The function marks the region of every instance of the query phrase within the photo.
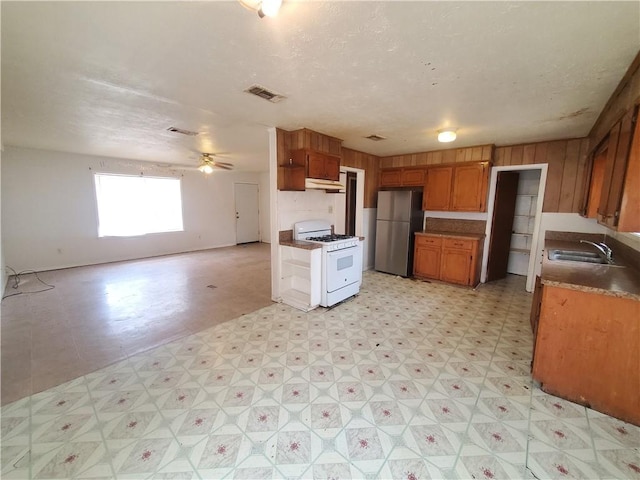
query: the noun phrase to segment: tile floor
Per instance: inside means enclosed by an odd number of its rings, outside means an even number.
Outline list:
[[[2,405],[94,371],[130,356],[229,320],[271,304],[270,263],[270,244],[249,244],[245,245],[130,261],[44,272],[38,275],[46,282],[55,285],[55,289],[36,294],[7,297],[2,302],[1,347]],[[20,290],[25,291],[39,290],[42,286],[33,276],[25,275]],[[4,295],[15,293],[10,282]]]
[[[524,278],[514,277],[480,287],[475,291],[440,284],[418,282],[367,271],[361,295],[333,309],[318,309],[306,314],[277,303],[146,352],[2,408],[2,478],[170,479],[371,478],[395,479],[456,478],[540,478],[616,479],[640,477],[640,428],[545,394],[533,385],[529,373],[532,339],[528,323],[531,295],[524,292]]]

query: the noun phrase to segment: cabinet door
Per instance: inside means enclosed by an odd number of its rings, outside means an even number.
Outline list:
[[[442,241],[442,237],[437,236],[415,235],[414,274],[417,276],[438,279],[440,278],[441,255]]]
[[[430,247],[416,246],[414,261],[414,276],[437,279],[440,279],[441,255],[441,247]]]
[[[604,173],[602,190],[598,212],[598,221],[612,228],[617,227],[620,210],[620,206],[623,193],[624,180],[635,123],[635,109],[631,109],[620,122],[613,127],[609,136],[607,161]]]
[[[423,210],[446,211],[450,210],[450,201],[453,171],[453,166],[446,167],[431,167],[427,169],[426,178],[423,196]]]
[[[452,210],[457,211],[473,211],[480,212],[485,211],[485,205],[488,177],[488,167],[487,163],[483,162],[469,165],[456,166],[454,172],[452,202]]]
[[[535,338],[540,315],[540,311],[542,299],[542,290],[543,286],[541,283],[541,277],[536,275],[535,285],[532,304],[530,318],[530,322],[532,330],[534,337],[534,345],[535,343]]]
[[[620,214],[618,220],[617,230],[620,232],[640,232],[640,188],[637,187],[640,185],[640,121],[636,120],[636,124],[626,170],[624,187],[620,207]]]
[[[324,173],[325,176],[322,178],[329,180],[338,181],[340,177],[340,158],[332,156],[326,156],[324,164],[325,164]]]
[[[321,154],[313,152],[309,152],[307,155],[307,178],[324,179],[325,177],[325,156]]]
[[[401,180],[402,186],[423,186],[425,178],[425,168],[406,168],[402,170]]]
[[[399,169],[382,169],[380,172],[380,178],[379,187],[390,187],[401,186],[401,178],[402,170],[398,168]]]
[[[444,247],[442,251],[441,274],[441,280],[464,285],[469,285],[471,281],[472,271],[472,256],[471,252],[467,250],[452,249]]]

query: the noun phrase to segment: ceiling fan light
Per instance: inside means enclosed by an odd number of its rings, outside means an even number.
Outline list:
[[[198,168],[199,171],[207,175],[212,173],[214,169],[210,163],[206,162],[203,162]]]
[[[452,129],[444,129],[439,131],[438,132],[438,141],[442,143],[446,143],[454,141],[457,137],[456,130]]]
[[[262,17],[263,16],[273,17],[276,16],[279,10],[283,0],[262,0],[261,7],[258,14]],[[262,15],[259,14],[262,13]]]

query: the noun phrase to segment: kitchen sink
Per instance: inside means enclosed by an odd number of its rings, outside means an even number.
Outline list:
[[[548,253],[549,260],[556,260],[576,262],[614,266],[621,266],[614,263],[610,263],[604,258],[596,252],[556,249],[551,249]]]

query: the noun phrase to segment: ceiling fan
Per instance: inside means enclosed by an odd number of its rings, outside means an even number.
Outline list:
[[[222,162],[215,160],[215,154],[209,153],[202,153],[200,157],[200,165],[198,166],[198,170],[206,174],[211,174],[214,170],[214,168],[218,168],[228,170],[232,170],[234,166],[230,163]]]

